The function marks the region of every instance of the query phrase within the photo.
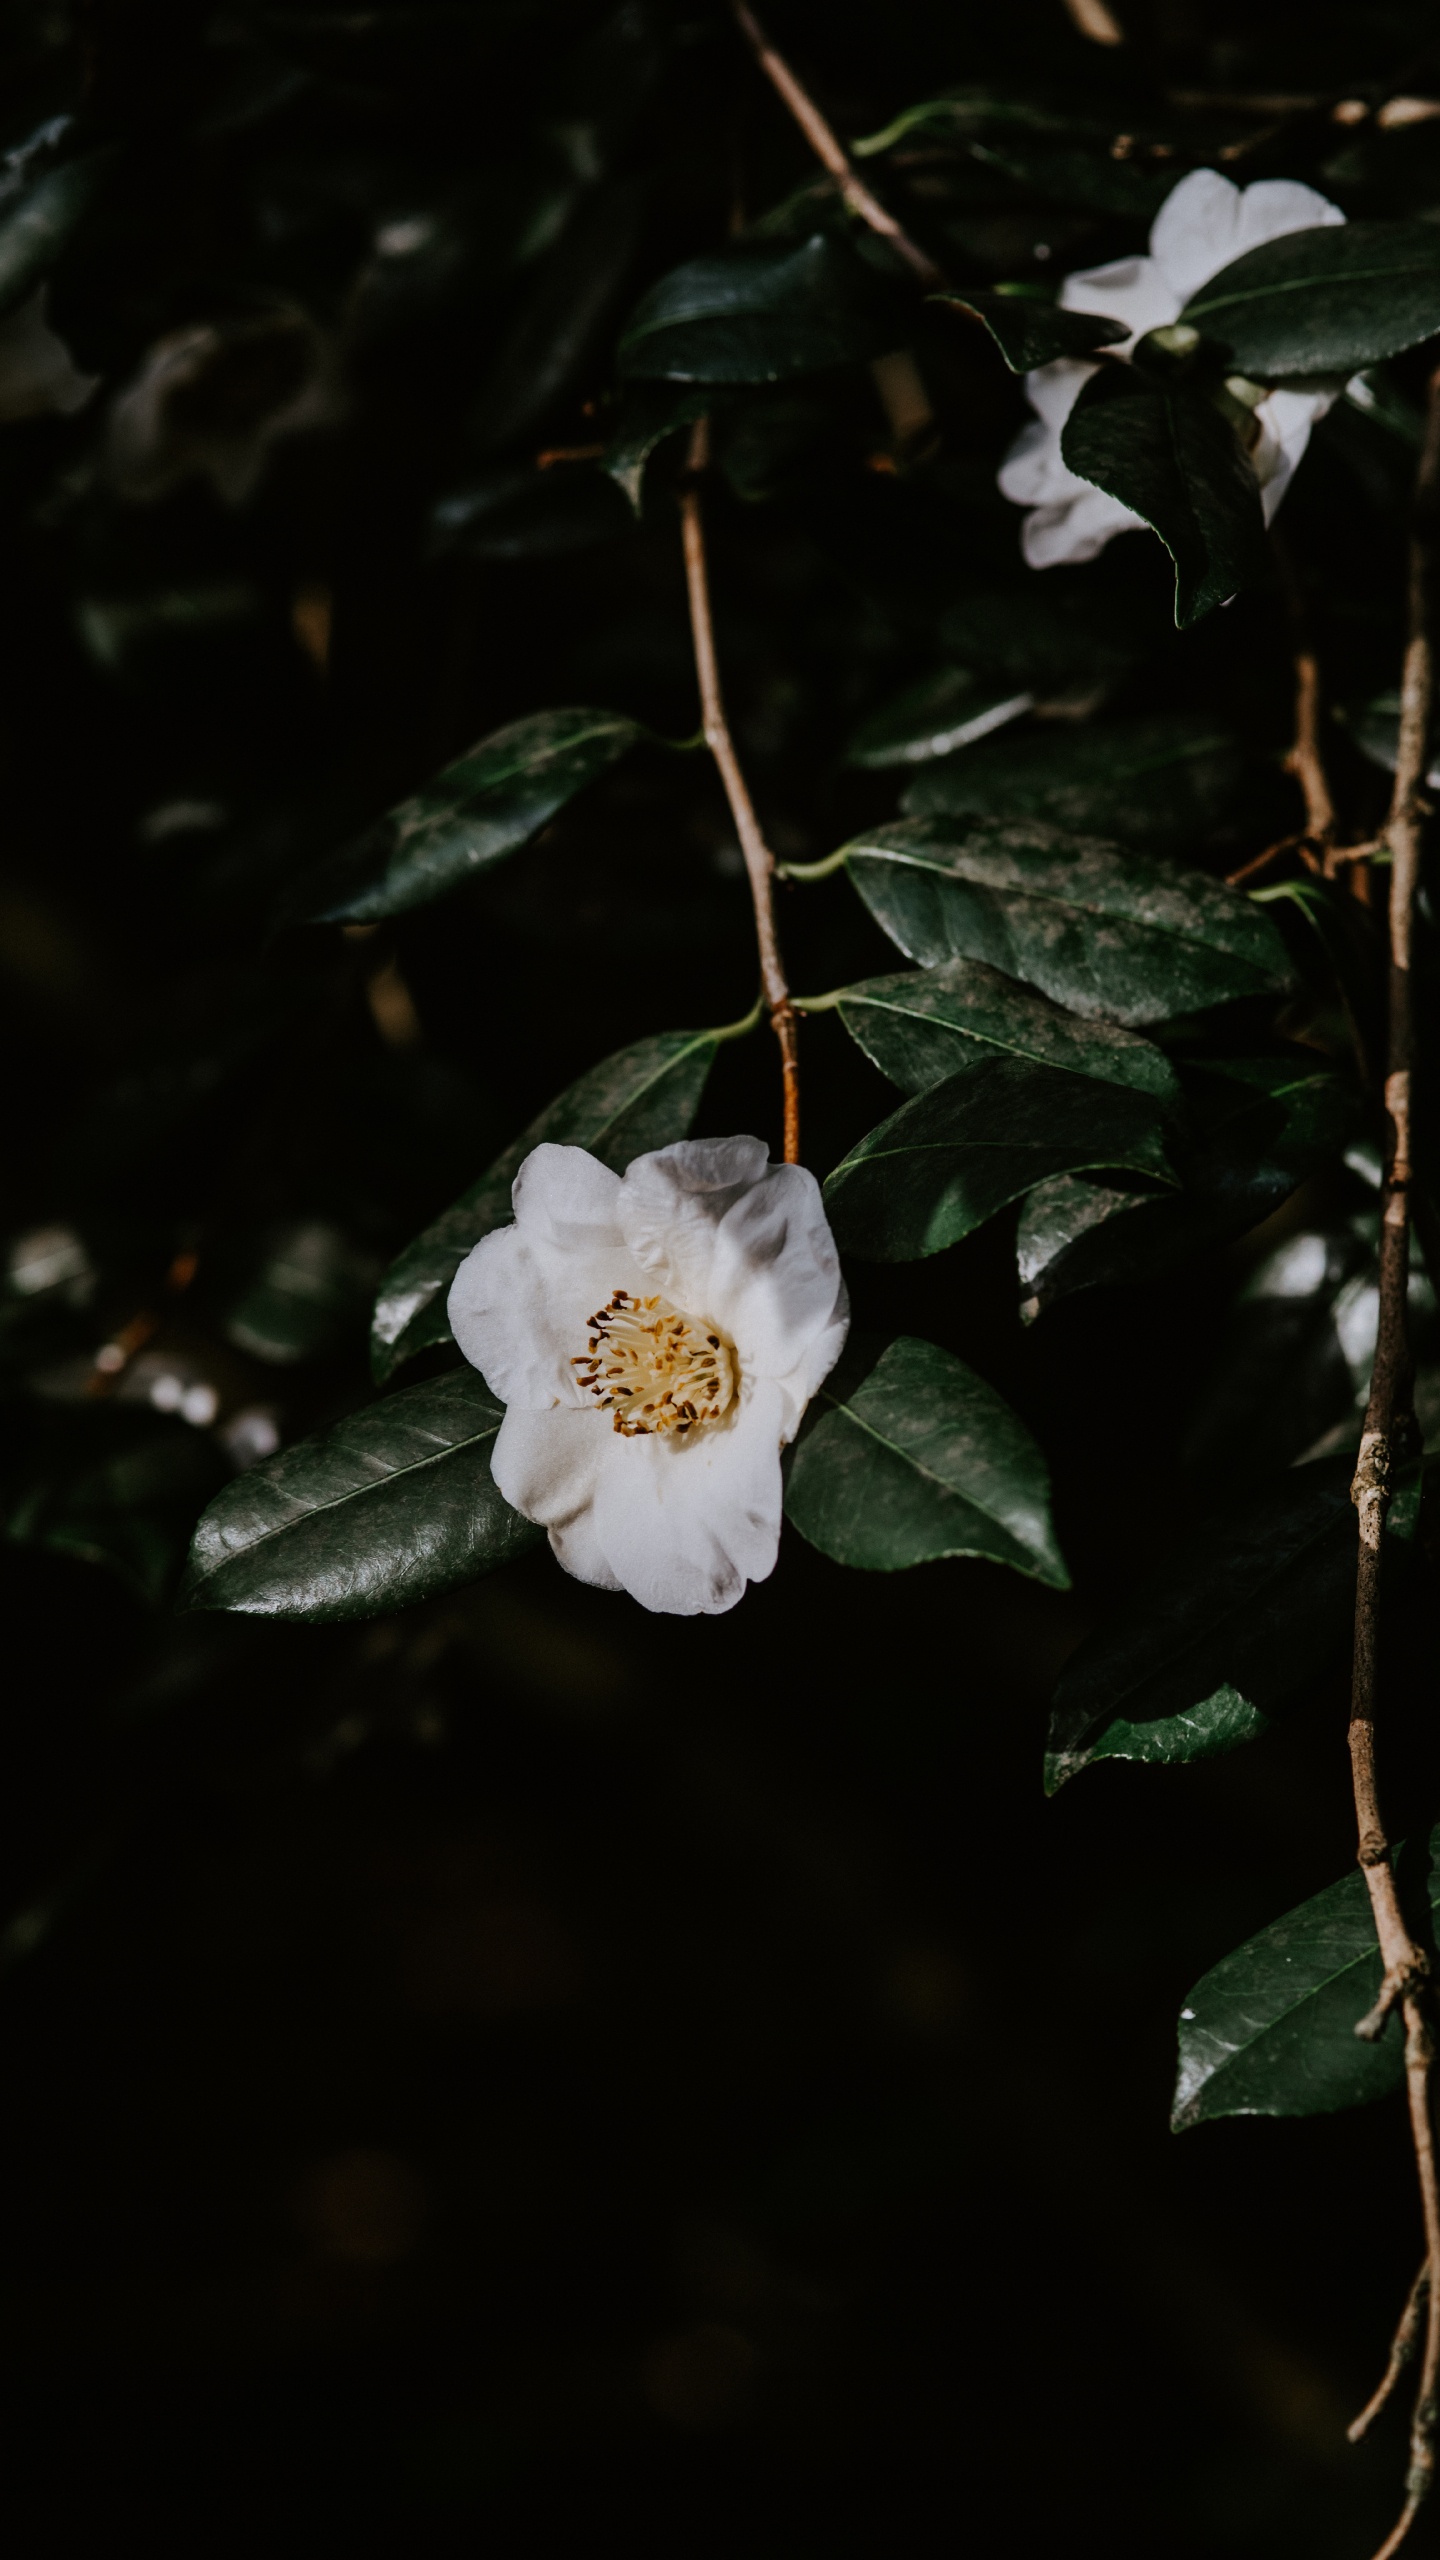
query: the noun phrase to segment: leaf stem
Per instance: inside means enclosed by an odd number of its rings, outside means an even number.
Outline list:
[[[784,1106],[784,1161],[796,1164],[800,1159],[799,1122],[800,1096],[796,1023],[780,952],[773,902],[774,857],[764,839],[734,746],[725,712],[714,639],[700,481],[709,459],[709,420],[703,416],[692,427],[685,480],[680,499],[689,609],[705,739],[721,776],[739,839],[751,890],[761,973],[762,994],[781,1052]]]
[[[708,1036],[719,1042],[734,1040],[746,1036],[758,1026],[765,1012],[765,999],[763,991],[748,1013],[738,1020],[727,1025],[712,1028]]]
[[[924,284],[932,288],[945,282],[944,273],[883,206],[859,176],[846,149],[799,80],[772,44],[746,0],[732,0],[733,14],[760,67],[799,126],[815,154],[834,179],[848,208],[880,237],[884,238]]]
[[[849,848],[843,847],[833,854],[813,863],[787,863],[777,866],[778,876],[788,881],[813,882],[825,879],[838,870],[846,860]]]
[[[1404,1919],[1378,1796],[1374,1734],[1379,1690],[1380,1585],[1384,1524],[1400,1441],[1409,1423],[1410,1367],[1406,1312],[1411,1212],[1411,1094],[1416,1048],[1411,962],[1423,819],[1422,795],[1434,689],[1429,599],[1433,520],[1440,473],[1440,373],[1438,366],[1429,381],[1425,440],[1417,476],[1409,567],[1408,622],[1396,774],[1385,835],[1392,851],[1387,1066],[1384,1096],[1390,1131],[1382,1196],[1378,1333],[1371,1382],[1352,1491],[1359,1519],[1350,1748],[1360,1864],[1368,1887],[1384,1968],[1381,1998],[1361,2029],[1377,2035],[1391,2007],[1402,2007],[1406,2030],[1405,2063],[1411,2132],[1424,2216],[1428,2286],[1424,2353],[1412,2421],[1405,2507],[1375,2560],[1388,2560],[1404,2539],[1434,2479],[1437,2382],[1440,2378],[1440,2204],[1429,2086],[1435,2050],[1426,1997],[1429,1964]]]

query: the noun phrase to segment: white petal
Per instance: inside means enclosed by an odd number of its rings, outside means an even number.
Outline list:
[[[1235,257],[1271,240],[1300,230],[1341,225],[1347,219],[1341,210],[1313,189],[1297,181],[1285,179],[1256,180],[1243,191],[1239,227],[1239,244],[1230,254]]]
[[[1006,498],[1020,505],[1042,505],[1062,503],[1073,491],[1074,478],[1062,461],[1058,431],[1037,420],[1022,428],[1010,446],[997,475],[999,488]]]
[[[785,1380],[804,1371],[813,1345],[833,1322],[842,1291],[839,1260],[815,1176],[801,1166],[775,1165],[728,1210],[715,1239],[709,1303],[706,1310],[734,1339],[744,1380]]]
[[[581,1147],[542,1143],[525,1159],[512,1187],[512,1202],[517,1224],[530,1241],[549,1244],[566,1251],[620,1242],[618,1207],[621,1179]]]
[[[548,1527],[551,1547],[566,1570],[592,1586],[614,1591],[622,1587],[598,1544],[593,1508],[595,1492],[615,1434],[597,1411],[554,1410],[538,1414],[511,1407],[501,1425],[492,1459],[492,1475],[503,1497],[525,1517]]]
[[[678,1615],[717,1614],[735,1605],[749,1580],[765,1579],[776,1561],[781,1523],[780,1441],[784,1410],[779,1388],[763,1381],[732,1422],[684,1438],[610,1435],[594,1498],[594,1526],[600,1549],[625,1590],[651,1611]]]
[[[1098,556],[1116,534],[1141,526],[1142,520],[1105,493],[1082,483],[1079,496],[1062,504],[1037,508],[1026,516],[1021,533],[1022,550],[1028,565],[1037,569],[1085,562]]]
[[[1329,396],[1279,391],[1271,393],[1254,412],[1262,430],[1260,440],[1251,457],[1260,484],[1266,524],[1271,522],[1306,448],[1314,421],[1332,404]]]
[[[1116,319],[1129,330],[1132,339],[1175,319],[1180,302],[1166,273],[1153,257],[1130,257],[1087,271],[1078,271],[1065,279],[1059,298],[1061,308]]]
[[[573,1249],[553,1241],[539,1220],[538,1231],[518,1224],[495,1230],[474,1248],[454,1277],[447,1303],[448,1321],[460,1349],[503,1403],[541,1413],[555,1405],[578,1407],[583,1400],[575,1363],[588,1349],[588,1318],[619,1288],[642,1293],[646,1279],[620,1241],[604,1241],[613,1229],[582,1229]]]
[[[1150,251],[1174,297],[1175,312],[1204,284],[1254,242],[1243,238],[1241,192],[1231,181],[1210,169],[1195,169],[1177,184],[1158,211],[1150,236]]]
[[[713,1313],[708,1304],[715,1239],[719,1224],[733,1204],[766,1171],[767,1151],[761,1139],[742,1136],[726,1139],[683,1141],[633,1160],[622,1181],[617,1208],[618,1223],[633,1257],[648,1276],[650,1289],[657,1287],[677,1306],[694,1315]]]
[[[1093,363],[1078,359],[1058,359],[1048,365],[1030,371],[1025,377],[1025,393],[1037,415],[1057,438],[1084,385],[1099,368]]]

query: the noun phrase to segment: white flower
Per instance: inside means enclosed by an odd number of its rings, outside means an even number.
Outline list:
[[[633,1160],[622,1179],[579,1147],[542,1144],[527,1157],[513,1184],[514,1225],[486,1235],[462,1265],[450,1290],[448,1317],[459,1346],[507,1408],[491,1463],[501,1495],[526,1517],[543,1525],[564,1568],[592,1586],[627,1591],[649,1610],[686,1615],[724,1611],[774,1568],[781,1524],[780,1452],[845,1343],[849,1302],[815,1177],[797,1166],[770,1165],[758,1138],[683,1142]]]
[[[1131,336],[1111,352],[1126,355],[1140,336],[1171,323],[1201,286],[1243,254],[1285,233],[1344,222],[1344,214],[1311,188],[1289,180],[1259,180],[1242,190],[1211,169],[1189,173],[1171,192],[1155,218],[1147,256],[1127,258],[1066,278],[1058,300],[1063,308],[1123,321]],[[997,476],[1004,496],[1029,508],[1022,530],[1022,549],[1029,565],[1036,568],[1092,560],[1116,534],[1142,521],[1113,497],[1075,476],[1061,459],[1061,431],[1084,384],[1098,368],[1090,362],[1061,359],[1026,375],[1026,391],[1038,420],[1020,431]],[[1270,391],[1253,412],[1260,433],[1251,453],[1268,524],[1308,444],[1312,424],[1332,403],[1334,392]]]

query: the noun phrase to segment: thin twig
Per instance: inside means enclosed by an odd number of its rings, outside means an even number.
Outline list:
[[[1425,441],[1419,465],[1409,567],[1408,636],[1402,681],[1398,758],[1385,836],[1392,853],[1387,1065],[1384,1099],[1390,1131],[1382,1199],[1377,1345],[1352,1494],[1359,1526],[1350,1748],[1360,1864],[1369,1892],[1388,1990],[1401,2001],[1406,2029],[1405,2062],[1411,2129],[1422,2202],[1429,2277],[1424,2354],[1412,2423],[1404,2509],[1375,2560],[1388,2560],[1404,2539],[1434,2479],[1437,2382],[1440,2378],[1440,2202],[1430,2098],[1434,2050],[1423,1980],[1429,1962],[1405,1923],[1379,1803],[1375,1759],[1375,1722],[1378,1703],[1380,1585],[1384,1524],[1401,1437],[1409,1419],[1410,1365],[1406,1315],[1412,1150],[1411,1095],[1416,1049],[1411,961],[1423,818],[1421,803],[1434,691],[1428,593],[1433,516],[1440,475],[1440,369],[1430,378]]]
[[[743,854],[753,900],[763,995],[781,1051],[784,1103],[784,1158],[787,1163],[799,1162],[799,1077],[796,1022],[780,953],[773,903],[774,859],[764,839],[733,744],[724,707],[715,648],[699,480],[709,462],[709,420],[702,416],[692,428],[685,479],[680,498],[690,619],[705,738],[723,782]]]
[[[1278,840],[1225,877],[1227,886],[1242,886],[1286,853],[1298,852],[1310,870],[1318,872],[1320,867],[1309,841],[1303,834],[1292,833]]]
[[[1419,2334],[1421,2309],[1429,2291],[1430,2269],[1428,2259],[1419,2268],[1395,2333],[1385,2374],[1369,2402],[1347,2429],[1348,2440],[1355,2444],[1363,2438],[1388,2401],[1403,2371],[1413,2358]]]
[[[1336,810],[1327,775],[1323,749],[1323,693],[1319,663],[1309,625],[1302,588],[1287,544],[1274,528],[1270,540],[1290,630],[1295,682],[1294,736],[1285,767],[1300,783],[1305,805],[1305,838],[1325,856],[1336,832]]]
[[[758,63],[803,132],[813,151],[834,179],[849,209],[878,235],[886,239],[922,282],[932,289],[944,283],[943,272],[921,247],[915,243],[859,177],[843,144],[782,56],[777,52],[745,0],[732,0],[735,18]]]

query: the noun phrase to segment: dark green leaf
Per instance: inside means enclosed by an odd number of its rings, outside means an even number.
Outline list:
[[[1181,381],[1146,374],[1135,367],[1103,366],[1084,386],[1062,432],[1061,451],[1068,469],[1128,507],[1158,534],[1175,563],[1175,621],[1183,629],[1242,588],[1263,583],[1272,573],[1259,491],[1253,468],[1233,426],[1210,399]]]
[[[39,178],[17,202],[0,210],[0,319],[14,311],[53,270],[67,244],[95,200],[102,183],[118,156],[109,148],[53,168]]]
[[[1069,1585],[1049,1516],[1049,1488],[1044,1459],[1028,1431],[997,1393],[958,1359],[928,1342],[903,1337],[889,1346],[869,1375],[847,1390],[834,1380],[820,1391],[821,1417],[803,1437],[788,1472],[785,1512],[811,1544],[846,1566],[890,1572],[942,1557],[979,1555],[1010,1565],[1054,1586]]]
[[[622,756],[643,733],[639,723],[616,712],[588,708],[543,711],[510,724],[483,740],[348,846],[301,879],[286,899],[284,913],[290,920],[369,921],[396,915],[439,896],[523,846],[576,794]]]
[[[1006,681],[1011,690],[1029,689],[1038,696],[1056,694],[1079,685],[1092,687],[1113,682],[1145,654],[1153,639],[1174,645],[1168,619],[1152,635],[1132,603],[1099,588],[1082,572],[1059,571],[1039,579],[1031,572],[1020,586],[979,585],[969,588],[946,608],[939,625],[939,637],[956,662]],[[1113,753],[1127,732],[1113,728],[1104,732]]]
[[[1398,756],[1400,701],[1398,692],[1392,689],[1375,696],[1344,714],[1345,724],[1360,751],[1383,770],[1394,774]],[[1440,788],[1440,759],[1434,759],[1432,745],[1432,759],[1425,778],[1431,788]]]
[[[532,466],[495,472],[439,500],[431,511],[431,556],[458,553],[471,560],[545,559],[562,556],[626,535],[632,527],[610,480],[592,466],[565,464],[541,471]]]
[[[641,511],[645,469],[651,455],[660,443],[707,412],[712,402],[706,390],[689,390],[664,382],[636,381],[627,385],[609,422],[602,467],[619,486],[637,514]]]
[[[472,440],[480,451],[491,451],[532,428],[598,356],[614,305],[624,289],[640,226],[643,200],[634,182],[624,179],[584,190],[561,236],[539,270],[531,296],[496,352],[472,424]]]
[[[796,249],[739,249],[694,260],[661,279],[643,298],[628,323],[618,349],[621,371],[631,378],[719,383],[779,381],[827,367],[870,358],[896,343],[903,332],[873,274],[847,245],[818,233]]]
[[[1237,741],[1214,722],[1189,712],[1097,723],[1060,723],[987,742],[928,769],[909,786],[903,804],[907,812],[1037,817],[1079,833],[1096,832],[1144,847],[1195,842],[1208,835],[1237,799],[1244,775]]]
[[[1022,373],[1061,358],[1086,357],[1096,349],[1125,339],[1131,333],[1122,322],[1065,310],[1054,304],[1036,300],[1028,293],[999,290],[947,291],[931,298],[969,312],[985,326],[1011,372]]]
[[[1304,1694],[1345,1651],[1354,1612],[1356,1525],[1350,1494],[1353,1453],[1291,1469],[1238,1500],[1232,1497],[1160,1567],[1137,1598],[1088,1638],[1071,1659],[1054,1694],[1045,1784],[1051,1793],[1095,1759],[1114,1758],[1169,1764],[1213,1756],[1265,1732],[1271,1719]],[[1402,1550],[1413,1538],[1419,1508],[1420,1468],[1405,1477],[1389,1515],[1387,1541]]]
[[[635,1157],[687,1135],[718,1046],[715,1033],[706,1031],[652,1035],[607,1058],[552,1101],[464,1195],[403,1252],[386,1276],[377,1297],[372,1328],[372,1366],[381,1382],[417,1351],[451,1339],[444,1305],[456,1270],[483,1235],[510,1220],[513,1179],[526,1156],[542,1142],[582,1146],[619,1172]]]
[[[1246,1232],[1339,1153],[1356,1122],[1354,1089],[1328,1069],[1283,1059],[1232,1059],[1185,1069],[1183,1079],[1193,1115],[1190,1129],[1171,1138],[1171,1155],[1183,1187],[1164,1199],[1130,1186],[1097,1186],[1064,1178],[1036,1189],[1021,1215],[1017,1251],[1027,1322],[1061,1297],[1087,1287],[1145,1281],[1170,1270],[1204,1247]]]
[[[1394,2016],[1374,2044],[1356,2036],[1355,2025],[1373,2007],[1384,1971],[1365,1877],[1355,1870],[1269,1926],[1210,1970],[1189,1994],[1180,2014],[1178,2074],[1171,2121],[1176,2132],[1230,2114],[1293,2116],[1332,2112],[1381,2097],[1402,2084],[1405,2030]],[[1404,1844],[1394,1859],[1403,1908],[1423,1944],[1434,1939],[1434,1915],[1440,1904],[1440,1836],[1439,1828],[1429,1839]]]
[[[1286,234],[1247,253],[1207,282],[1187,303],[1181,318],[1226,348],[1235,371],[1261,381],[1319,375],[1347,376],[1429,338],[1440,326],[1440,232],[1429,222],[1356,222]]]
[[[926,816],[882,825],[845,848],[849,874],[878,923],[907,956],[930,965],[959,955],[981,959],[1082,1015],[1134,1026],[1285,986],[1291,973],[1274,923],[1244,895],[1207,875],[1038,823]]]
[[[464,1367],[381,1400],[345,1417],[327,1433],[296,1444],[235,1480],[210,1504],[196,1531],[180,1605],[321,1622],[372,1617],[426,1598],[513,1558],[543,1535],[509,1508],[492,1483],[489,1458],[504,1414],[475,1371]]]
[[[1000,1056],[966,1069],[915,1096],[855,1146],[824,1185],[827,1208],[840,1248],[874,1260],[907,1260],[943,1250],[1049,1175],[1082,1167],[1119,1166],[1170,1179],[1161,1141],[1161,1107],[1153,1097],[1013,1056]]]
[[[160,1606],[178,1574],[195,1515],[222,1479],[225,1469],[210,1434],[152,1415],[111,1414],[103,1414],[103,1447],[97,1452],[87,1430],[80,1451],[61,1458],[14,1503],[4,1521],[4,1535],[14,1543],[103,1567],[148,1605]],[[100,1422],[102,1417],[87,1413],[82,1422]]]
[[[924,762],[947,755],[987,735],[1034,708],[1032,693],[982,684],[968,668],[945,667],[911,685],[862,724],[849,747],[847,762],[871,770]]]
[[[333,1349],[353,1327],[363,1330],[366,1305],[378,1267],[336,1228],[320,1220],[294,1223],[270,1235],[245,1285],[224,1309],[223,1328],[228,1338],[249,1355],[281,1366],[296,1363]]]
[[[904,1091],[915,1094],[997,1049],[1156,1096],[1179,1098],[1174,1071],[1160,1049],[1109,1022],[1083,1020],[984,963],[960,957],[928,970],[902,972],[861,982],[846,991],[838,1008],[846,1028],[884,1074]]]
[[[1333,1429],[1355,1420],[1357,1366],[1368,1368],[1374,1345],[1374,1245],[1359,1220],[1290,1233],[1250,1272],[1229,1313],[1213,1366],[1199,1391],[1182,1450],[1183,1463],[1222,1482],[1230,1478],[1236,1446],[1245,1445],[1249,1462],[1263,1467],[1289,1465]]]

